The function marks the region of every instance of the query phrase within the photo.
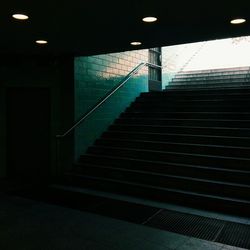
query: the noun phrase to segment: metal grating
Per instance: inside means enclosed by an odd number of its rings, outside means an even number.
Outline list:
[[[226,224],[224,228],[223,228],[221,232],[218,236],[216,240],[217,242],[222,243],[226,242],[226,244],[236,246],[238,247],[250,249],[250,226],[238,223],[236,223],[226,222]]]
[[[185,235],[202,239],[206,240],[243,248],[250,249],[250,226],[244,224],[224,221],[222,220],[195,215],[184,213],[167,210],[163,210],[163,211],[159,213],[146,222],[145,225],[164,230]]]
[[[219,220],[183,213],[176,212],[167,210],[165,210],[160,213],[147,222],[146,225],[173,232],[182,234],[193,237],[201,238],[209,241],[213,241],[217,236],[222,226]]]

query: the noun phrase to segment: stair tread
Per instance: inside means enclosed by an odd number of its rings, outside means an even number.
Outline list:
[[[176,103],[191,102],[189,103],[205,102],[218,103],[225,102],[229,101],[229,99],[221,98],[219,99],[193,99],[195,100],[189,99],[179,99],[171,100],[172,103]],[[233,103],[237,101],[238,102],[249,102],[249,99],[247,98],[243,98],[245,99],[238,97],[240,98],[235,98],[230,100],[230,102],[234,102]],[[144,102],[148,104],[152,105],[152,103],[148,103],[147,100],[142,99],[138,99],[140,100],[136,100],[140,103],[144,103]],[[165,103],[161,101],[163,100],[158,100],[153,103],[155,103],[159,104],[160,103]]]
[[[223,96],[225,95],[221,95],[219,98],[218,96],[215,98],[211,98],[211,96],[206,96],[206,95],[199,97],[201,96],[197,95],[196,94],[197,99],[193,99],[189,98],[188,99],[182,98],[176,98],[176,96],[172,96],[175,98],[171,99],[172,102],[216,102],[229,101],[229,100],[234,102],[237,101],[249,101],[248,96],[249,98],[249,94],[246,98],[242,98],[242,95],[240,95],[236,97],[232,98],[233,97],[227,98]],[[136,100],[140,102],[144,102],[148,101],[147,98],[148,97],[138,97]],[[156,100],[153,101],[157,102],[161,102],[162,100],[163,99],[160,99]],[[166,94],[166,98],[171,96],[167,96]],[[193,98],[195,95],[192,95]],[[182,96],[181,96],[179,97],[184,97]],[[163,101],[165,101],[164,99]]]
[[[250,112],[234,112],[236,111],[232,112],[225,111],[221,112],[223,111],[212,112],[202,111],[204,112],[198,111],[181,111],[183,112],[178,111],[174,112],[166,111],[154,111],[156,112],[148,111],[126,111],[125,113],[124,111],[124,115],[126,113],[133,113],[137,114],[144,113],[142,114],[147,113],[151,114],[149,113],[164,114],[250,114]]]
[[[250,139],[250,137],[244,137],[228,136],[223,136],[211,135],[195,134],[187,134],[165,133],[160,133],[146,132],[142,132],[122,131],[108,131],[108,133],[120,133],[137,134],[141,134],[158,135],[169,135],[180,136],[197,137],[202,137],[215,138],[219,138],[238,139]]]
[[[248,79],[249,78],[245,77],[249,75],[245,73],[240,73],[238,74],[233,74],[215,75],[202,75],[204,76],[198,75],[182,75],[182,76],[178,74],[178,75],[174,76],[176,77],[172,79],[171,82],[174,82],[188,79],[188,81],[192,81],[192,80],[196,81],[203,80],[207,81],[218,80],[223,80],[240,79],[244,80],[243,79],[247,81]]]
[[[201,84],[193,85],[189,85],[189,87],[186,83],[186,85],[170,85],[167,87],[166,87],[165,91],[171,91],[180,92],[184,90],[185,92],[189,91],[193,91],[192,92],[200,90],[201,91],[202,89],[206,90],[210,89],[214,91],[214,90],[218,88],[219,90],[232,89],[232,87],[224,86],[219,88],[218,86],[212,86],[217,84],[203,85]],[[221,85],[219,82],[217,85]],[[250,83],[249,85],[249,90],[250,88]]]
[[[188,92],[184,94],[188,96],[201,95],[209,95],[214,96],[221,95],[225,96],[246,95],[250,95],[250,92],[241,92],[243,91],[246,89],[246,90],[250,90],[250,87],[247,88],[244,86],[241,87],[243,88],[227,88],[224,92],[224,88],[222,93],[222,90],[221,93],[217,91],[216,93],[209,93],[209,91],[213,91],[213,89],[209,88],[206,91],[204,88],[197,90],[198,89],[194,90],[192,93],[188,93],[191,91],[186,91]],[[144,92],[139,95],[143,97],[147,96],[145,97],[151,96],[149,97],[162,96],[169,96],[170,92],[169,94],[168,90],[162,90],[164,91],[154,92]],[[236,92],[230,92],[226,90],[237,90],[240,92],[234,91]],[[170,89],[171,95],[174,94],[174,90]],[[180,95],[179,91],[176,91],[176,94]],[[205,92],[203,93],[199,94],[201,93],[199,92]],[[218,90],[217,87],[216,90]],[[218,89],[221,90],[223,89]],[[184,90],[183,88],[182,90]]]
[[[231,146],[223,145],[210,144],[192,143],[179,142],[161,141],[150,141],[146,140],[130,139],[114,139],[104,138],[100,140],[109,141],[121,142],[119,141],[125,142],[135,142],[148,143],[157,144],[174,145],[179,145],[192,146],[196,146],[213,147],[220,148],[237,149],[250,149],[250,146],[248,147]]]
[[[187,126],[171,125],[152,125],[136,124],[114,124],[111,126],[122,126],[131,127],[135,126],[142,127],[163,127],[170,128],[168,127],[176,128],[174,127],[183,128],[200,128],[205,129],[203,128],[208,129],[220,129],[237,130],[250,130],[250,128],[233,127],[211,127],[201,126],[203,127],[197,126]]]
[[[171,121],[213,121],[230,122],[250,122],[250,118],[249,120],[245,119],[244,120],[236,119],[210,119],[212,118],[206,119],[188,118],[156,118],[155,116],[154,120]],[[152,118],[144,117],[120,117],[119,120],[152,120]]]
[[[138,187],[155,189],[156,190],[168,191],[177,193],[181,193],[191,195],[198,197],[201,196],[209,198],[212,198],[220,200],[229,201],[233,201],[242,203],[246,204],[250,204],[250,201],[242,199],[234,198],[223,196],[210,195],[206,194],[193,192],[181,190],[182,189],[164,188],[151,185],[147,185],[134,182],[126,181],[119,181],[114,179],[101,177],[97,177],[86,175],[81,175],[73,173],[68,172],[67,175],[76,176],[82,176],[82,177],[91,179],[96,180],[102,180],[110,182],[123,184],[136,186]]]
[[[143,162],[165,165],[172,165],[178,167],[191,167],[201,169],[208,169],[226,172],[228,171],[229,172],[242,173],[249,174],[250,172],[250,171],[244,170],[235,169],[219,168],[214,167],[210,166],[193,165],[189,164],[179,163],[162,161],[148,160],[139,159],[135,158],[120,156],[101,155],[97,155],[89,153],[86,153],[84,156],[96,157],[101,158],[105,158],[119,160],[130,160],[138,162]],[[80,165],[82,164],[80,163],[79,163]]]
[[[181,88],[177,89],[179,88],[171,89],[167,87],[172,86],[174,85],[168,85],[164,91],[172,91],[170,92],[174,91],[178,92],[179,91],[188,92],[188,91],[190,92],[191,91],[195,93],[196,92],[202,91],[206,92],[208,90],[206,89],[210,90],[214,90],[212,91],[217,90],[215,91],[221,90],[226,91],[224,90],[242,90],[243,88],[241,89],[239,87],[225,86],[221,87],[223,86],[217,87],[211,86],[210,88],[205,88],[209,85],[204,86],[203,88],[199,88],[194,86],[194,88]],[[250,86],[244,86],[243,85],[244,89],[250,89]],[[182,85],[186,87],[188,86],[184,85]],[[180,86],[179,84],[178,87]]]
[[[159,153],[170,154],[183,155],[207,157],[212,157],[224,159],[228,159],[245,160],[249,160],[250,162],[250,158],[236,157],[223,156],[202,154],[188,153],[167,151],[155,150],[141,149],[133,148],[119,147],[119,149],[126,150],[137,151],[149,153],[152,152]],[[94,145],[90,148],[96,148],[113,149],[118,149],[115,147]]]
[[[178,82],[189,82],[195,84],[197,82],[206,82],[204,83],[211,82],[215,82],[229,84],[233,82],[234,83],[249,83],[249,79],[247,79],[243,77],[234,77],[222,78],[226,76],[224,76],[220,78],[218,76],[213,79],[210,75],[210,77],[202,77],[207,79],[204,79],[194,77],[180,78],[175,78],[169,82],[170,85],[175,84]]]
[[[182,75],[183,74],[203,74],[223,73],[228,74],[226,73],[237,72],[249,72],[250,67],[248,66],[241,66],[243,67],[238,67],[224,68],[208,69],[186,70],[185,71],[183,70],[178,73],[178,74]]]
[[[230,186],[240,187],[245,188],[250,188],[250,185],[235,183],[224,181],[216,181],[208,179],[198,178],[189,177],[185,176],[181,176],[170,174],[166,174],[153,172],[149,171],[139,170],[128,169],[119,167],[112,167],[99,165],[93,164],[82,164],[85,165],[93,167],[97,167],[105,169],[117,170],[126,172],[137,173],[147,174],[157,176],[173,178],[178,179],[193,181],[197,181],[206,183],[219,184]],[[247,172],[249,175],[250,171],[244,171]]]

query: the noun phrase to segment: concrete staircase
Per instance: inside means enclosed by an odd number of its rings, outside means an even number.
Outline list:
[[[249,86],[250,76],[250,67],[238,67],[240,68],[218,69],[205,70],[195,71],[183,71],[177,74],[172,80],[167,87],[167,89],[177,89],[189,87],[189,88],[194,87],[203,88],[203,87],[207,88],[222,87],[230,87]]]
[[[130,195],[205,209],[248,215],[250,214],[250,88],[238,85],[248,86],[249,82],[245,80],[248,69],[227,71],[224,75],[221,71],[188,73],[178,75],[173,81],[173,87],[169,87],[167,91],[143,93],[131,104],[98,140],[88,149],[87,153],[82,155],[71,171],[66,174],[68,184],[76,186],[85,187],[111,192]]]

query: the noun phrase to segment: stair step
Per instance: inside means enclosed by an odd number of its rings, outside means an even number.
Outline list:
[[[215,78],[208,77],[201,79],[203,78],[198,78],[194,77],[190,78],[175,78],[170,81],[169,85],[188,84],[194,84],[192,85],[199,84],[208,84],[206,85],[213,84],[229,84],[229,85],[233,83],[241,84],[245,83],[249,83],[249,78],[246,78],[244,75],[243,77],[231,76],[226,78],[226,76],[222,76],[224,77],[213,77]]]
[[[250,137],[232,137],[234,136],[229,137],[223,136],[213,136],[198,134],[188,134],[154,133],[146,133],[142,132],[116,131],[107,131],[103,133],[102,138],[111,139],[126,139],[130,138],[132,140],[144,140],[158,142],[168,142],[191,143],[195,142],[199,144],[210,144],[226,146],[245,147],[249,147],[250,143]]]
[[[69,184],[77,185],[77,182],[80,186],[89,187],[99,190],[110,191],[114,193],[121,193],[134,196],[144,197],[150,199],[166,202],[173,202],[177,204],[184,204],[187,206],[192,206],[204,208],[209,209],[231,213],[239,213],[242,215],[249,215],[250,207],[250,203],[248,200],[232,198],[224,196],[210,195],[200,193],[168,188],[161,188],[132,182],[115,180],[113,179],[96,177],[83,175],[79,175],[68,173],[67,176]]]
[[[120,118],[145,118],[156,119],[154,118],[161,119],[190,119],[213,120],[249,120],[250,118],[250,112],[163,112],[165,111],[159,112],[152,112],[145,110],[143,111],[133,111],[135,112],[129,111],[121,113]]]
[[[112,147],[96,146],[92,146],[86,151],[89,153],[99,155],[106,155],[113,156],[124,157],[157,161],[168,161],[172,162],[190,164],[208,166],[219,166],[223,168],[238,168],[242,170],[250,170],[250,159],[248,158],[231,157],[210,155],[205,154],[187,153],[183,153],[171,151],[142,150],[142,149],[118,148]]]
[[[187,85],[183,85],[184,88],[179,88],[179,85],[175,90],[174,85],[168,85],[166,86],[164,91],[168,92],[169,91],[179,92],[178,90],[182,91],[183,93],[186,92],[191,91],[197,93],[200,91],[202,92],[200,93],[204,93],[204,91],[206,91],[210,90],[210,93],[216,93],[216,90],[220,92],[221,91],[225,90],[227,92],[234,90],[238,91],[240,87],[240,89],[245,90],[247,91],[250,87],[248,84],[242,84],[237,83],[229,85],[223,84],[210,84],[205,86],[204,84],[197,84],[191,88],[192,87],[187,87]],[[170,87],[172,86],[173,88]]]
[[[214,94],[216,93],[210,94],[204,93],[196,94],[192,94],[192,92],[191,91],[186,93],[174,93],[170,91],[165,91],[164,94],[160,95],[152,94],[155,92],[151,92],[147,95],[142,94],[135,99],[136,103],[138,101],[143,102],[147,101],[154,102],[160,101],[165,102],[184,101],[209,100],[213,100],[211,101],[218,100],[223,100],[227,101],[234,100],[240,100],[238,99],[245,100],[249,100],[250,93],[246,92],[247,93],[229,93],[224,94],[219,92],[220,93]],[[159,92],[157,93],[161,93],[163,92]],[[178,92],[180,91],[175,91]]]
[[[153,119],[157,118],[159,119],[163,118],[174,119],[200,119],[205,120],[205,119],[209,120],[213,119],[230,120],[249,120],[250,118],[250,112],[163,112],[152,112],[146,110],[137,112],[136,111],[132,112],[126,111],[128,112],[124,112],[119,116],[122,118],[148,118]]]
[[[196,105],[204,105],[209,106],[207,105],[216,106],[233,106],[250,105],[250,100],[247,98],[241,99],[243,98],[227,99],[219,98],[221,99],[191,99],[187,100],[183,99],[179,99],[171,100],[171,102],[168,102],[160,100],[156,100],[153,102],[148,102],[147,98],[146,100],[141,99],[137,99],[137,101],[132,103],[132,105],[137,105],[156,106],[164,106],[187,105],[191,106]]]
[[[142,97],[155,96],[160,97],[177,96],[175,97],[182,96],[198,96],[202,95],[209,96],[207,95],[213,96],[213,95],[217,96],[218,95],[229,96],[242,95],[244,96],[249,94],[250,92],[250,87],[245,86],[239,86],[241,87],[223,88],[225,87],[218,88],[212,89],[214,88],[206,88],[208,89],[202,88],[200,89],[196,87],[192,89],[188,88],[176,90],[169,90],[150,92],[144,92],[139,95]]]
[[[240,112],[245,112],[249,111],[250,107],[250,106],[247,105],[237,106],[230,105],[232,106],[226,105],[217,106],[213,105],[192,105],[194,106],[188,105],[160,105],[156,106],[156,105],[152,106],[148,106],[141,104],[135,104],[137,105],[132,105],[125,110],[128,112],[147,112],[145,111],[152,112],[201,112],[205,110],[208,112]]]
[[[206,75],[219,75],[238,74],[249,74],[250,67],[234,67],[232,68],[228,68],[216,69],[198,70],[182,71],[175,75],[178,76],[182,76],[187,77],[185,76],[196,75],[194,76],[201,75],[199,76]]]
[[[237,79],[240,81],[242,81],[249,80],[250,76],[249,71],[248,74],[241,72],[242,73],[234,74],[222,74],[210,75],[212,74],[201,75],[197,74],[196,76],[195,74],[189,75],[191,74],[184,75],[178,74],[173,78],[171,82],[192,81],[202,81],[221,80],[226,80]]]
[[[85,166],[81,168],[81,172],[85,175],[89,175],[97,177],[106,178],[111,178],[117,180],[124,181],[128,181],[164,188],[171,188],[184,190],[194,192],[192,191],[198,190],[202,193],[207,194],[214,194],[222,196],[226,196],[236,198],[245,199],[249,198],[250,190],[250,186],[246,185],[239,184],[226,182],[207,180],[195,178],[187,177],[165,174],[160,174],[152,172],[141,171],[135,170],[131,170],[119,168],[104,167],[98,166],[93,166],[89,167]]]
[[[248,88],[250,87],[250,83],[248,82],[243,82],[239,83],[235,82],[236,83],[232,82],[233,83],[212,83],[206,84],[202,83],[198,84],[199,83],[193,84],[174,84],[166,86],[166,90],[170,90],[170,89],[174,90],[183,89],[185,88],[187,91],[188,87],[190,90],[205,89],[205,90],[210,88],[214,90],[214,89],[221,88],[219,89],[235,88],[239,88],[239,86],[244,88]]]
[[[110,132],[111,131],[123,131],[134,132],[155,133],[168,133],[181,134],[202,135],[213,136],[244,137],[250,137],[250,129],[244,128],[239,128],[217,127],[211,127],[179,126],[165,126],[147,125],[125,124],[114,124],[109,127]]]
[[[151,173],[161,175],[171,175],[209,180],[214,181],[230,182],[231,183],[245,184],[248,185],[250,180],[250,171],[244,171],[236,169],[237,170],[207,167],[183,164],[179,164],[168,162],[162,162],[146,161],[126,158],[112,157],[104,156],[104,157],[92,155],[86,155],[82,157],[81,161],[74,165],[81,174],[83,169],[88,168],[94,169],[95,167],[100,168],[104,168],[111,169],[113,172],[117,169],[127,170],[133,172],[144,172],[149,174]]]
[[[248,101],[243,104],[239,103],[225,103],[221,102],[220,105],[219,105],[215,103],[184,103],[186,102],[181,103],[165,102],[167,103],[162,102],[154,103],[154,104],[143,102],[132,103],[126,110],[126,111],[131,112],[136,112],[134,111],[141,112],[139,111],[160,112],[201,112],[205,110],[207,112],[248,112],[250,108],[250,102]]]
[[[211,165],[211,166],[207,165],[203,165],[195,164],[194,163],[190,164],[179,162],[175,162],[168,160],[162,161],[159,159],[154,160],[150,159],[140,159],[135,156],[123,156],[111,155],[105,154],[107,155],[87,153],[85,155],[81,155],[79,161],[80,164],[84,164],[87,163],[97,165],[101,165],[118,167],[121,166],[126,168],[128,167],[134,169],[147,169],[147,171],[152,170],[160,172],[164,171],[168,168],[177,167],[170,171],[179,171],[182,167],[184,170],[182,172],[188,174],[184,169],[198,168],[209,172],[210,170],[227,171],[245,173],[249,173],[249,166],[245,169],[241,169],[240,166],[236,165],[230,168],[224,167],[218,164]],[[200,176],[198,171],[195,176]],[[245,176],[247,180],[250,176]],[[226,178],[228,176],[223,176]]]
[[[125,147],[126,148],[148,150],[171,151],[183,153],[212,154],[210,155],[226,156],[246,158],[250,156],[250,147],[245,147],[225,146],[213,145],[195,144],[195,140],[192,144],[190,143],[185,143],[163,142],[159,142],[140,140],[130,140],[128,138],[123,140],[115,139],[100,139],[96,140],[95,145],[100,146],[121,148]]]
[[[147,118],[138,118],[134,117],[130,118],[124,118],[120,118],[115,120],[115,124],[124,124],[149,125],[170,126],[186,126],[213,127],[222,127],[243,128],[250,128],[250,120],[239,120],[233,119],[235,120],[229,119],[225,120],[217,119],[177,119],[170,118],[166,119],[162,118],[161,119],[157,118],[153,119]]]
[[[171,103],[166,102],[166,100],[160,99],[155,100],[152,104],[152,102],[148,102],[147,98],[137,98],[135,102],[137,103],[141,103],[151,105],[169,104],[173,104],[172,103],[176,105],[179,104],[188,104],[190,105],[195,104],[193,105],[199,104],[203,104],[220,105],[225,104],[223,105],[229,104],[238,105],[245,104],[249,104],[249,98],[242,98],[241,96],[237,96],[233,98],[215,97],[212,100],[211,97],[204,98],[204,97],[196,99],[192,98],[187,99],[181,98],[173,98],[171,101]]]

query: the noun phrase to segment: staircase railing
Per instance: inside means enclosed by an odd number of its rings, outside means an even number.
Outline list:
[[[60,145],[61,139],[67,136],[72,132],[81,124],[93,113],[114,94],[134,75],[138,73],[144,66],[148,67],[161,69],[163,67],[161,66],[146,62],[142,62],[135,67],[119,82],[117,86],[116,86],[112,89],[99,101],[88,111],[76,122],[68,129],[63,133],[61,134],[56,135],[56,157],[57,175],[60,175],[61,171],[61,167],[60,150]]]

